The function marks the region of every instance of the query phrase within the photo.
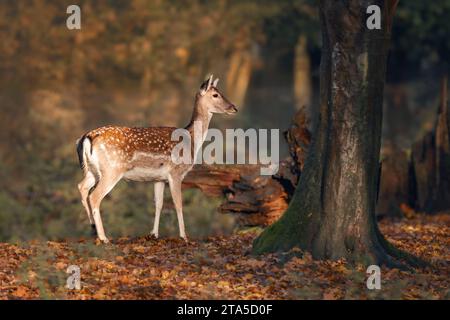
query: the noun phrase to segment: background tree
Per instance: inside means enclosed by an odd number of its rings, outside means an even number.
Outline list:
[[[400,253],[389,245],[379,232],[375,218],[375,208],[379,175],[379,156],[380,152],[383,91],[387,56],[391,27],[397,0],[368,1],[364,0],[336,1],[323,0],[319,4],[322,29],[323,43],[321,69],[320,111],[318,127],[309,152],[299,184],[289,207],[280,220],[265,230],[254,242],[254,253],[260,253],[287,250],[295,246],[310,251],[315,258],[324,259],[334,259],[345,258],[354,261],[367,259],[369,262],[395,265]],[[366,8],[374,3],[382,9],[382,30],[368,30],[366,26]]]

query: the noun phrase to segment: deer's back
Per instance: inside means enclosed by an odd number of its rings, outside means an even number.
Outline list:
[[[123,151],[128,157],[132,157],[137,153],[146,153],[164,156],[170,156],[172,149],[179,142],[171,140],[171,134],[177,128],[169,127],[128,127],[106,126],[90,131],[85,135],[90,138],[94,146],[100,145],[107,149],[118,149]]]

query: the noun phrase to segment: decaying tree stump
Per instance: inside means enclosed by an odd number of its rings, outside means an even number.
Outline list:
[[[432,195],[435,183],[435,179],[434,175],[435,171],[435,137],[433,132],[427,132],[422,140],[415,143],[412,148],[411,159],[411,170],[414,180],[414,184],[413,188],[414,192],[414,207],[419,210],[429,211],[432,205],[431,203]]]
[[[434,129],[426,133],[420,140],[412,145],[410,159],[404,151],[389,144],[385,149],[382,165],[381,180],[377,208],[377,216],[388,216],[401,217],[408,211],[431,212],[450,211],[450,125],[447,94],[447,79],[445,76],[441,81],[440,103],[437,114],[436,123]]]
[[[311,136],[307,128],[306,116],[303,109],[297,112],[290,127],[284,134],[288,142],[291,156],[281,161],[277,174],[270,176],[260,175],[260,167],[256,165],[197,165],[184,179],[183,186],[187,188],[198,188],[208,195],[214,196],[225,195],[226,199],[219,208],[220,213],[227,213],[236,214],[239,224],[247,226],[266,226],[277,220],[287,207],[299,178],[304,162],[306,150],[310,142]]]
[[[293,120],[289,129],[285,133],[285,138],[289,146],[289,150],[292,160],[297,164],[292,166],[295,171],[296,175],[299,176],[301,170],[303,170],[306,154],[307,149],[311,141],[311,134],[308,128],[309,123],[307,117],[306,109],[303,107],[295,114]]]
[[[443,77],[441,84],[441,96],[437,119],[434,131],[427,133],[422,140],[415,143],[412,149],[411,166],[414,179],[414,186],[415,199],[414,204],[417,209],[427,212],[432,212],[445,211],[450,210],[450,123],[448,106],[447,85],[447,77]]]

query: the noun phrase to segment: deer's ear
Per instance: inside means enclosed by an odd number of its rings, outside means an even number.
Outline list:
[[[201,84],[200,89],[201,90],[206,90],[208,85],[209,79],[207,79]]]
[[[200,94],[203,95],[206,93],[208,85],[208,81],[210,80],[205,80],[201,85],[199,91]]]
[[[203,82],[200,87],[200,91],[199,91],[201,95],[203,95],[208,91],[211,86],[212,80],[212,74],[208,79]]]
[[[213,87],[217,88],[218,82],[219,82],[219,78],[217,78],[213,83]]]

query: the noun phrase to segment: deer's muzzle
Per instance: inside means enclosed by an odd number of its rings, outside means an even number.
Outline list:
[[[227,114],[234,114],[238,112],[237,108],[235,107],[237,106],[231,105],[227,107]]]

